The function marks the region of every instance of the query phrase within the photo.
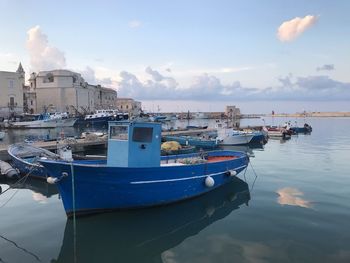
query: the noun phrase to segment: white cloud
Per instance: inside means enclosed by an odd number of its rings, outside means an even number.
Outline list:
[[[114,88],[115,86],[115,81],[113,81],[110,77],[106,77],[102,75],[100,76],[97,75],[95,69],[94,69],[89,66],[85,66],[87,67],[83,70],[77,71],[81,74],[85,81],[89,83],[90,84],[96,85],[98,84],[105,87]]]
[[[124,71],[120,72],[119,79],[117,82],[119,94],[123,97],[131,97],[137,99],[143,99],[147,100],[151,99],[166,98],[178,94],[177,89],[178,84],[174,78],[161,75],[158,71],[154,70],[150,67],[145,68],[146,73],[151,76],[152,79],[148,79],[143,82],[138,79],[134,74]],[[177,99],[174,96],[173,99]]]
[[[129,25],[130,28],[137,28],[141,27],[142,23],[138,20],[133,20],[131,21],[130,21],[128,25]]]
[[[278,29],[277,36],[280,41],[285,42],[292,41],[298,37],[300,35],[306,30],[312,26],[317,22],[318,17],[313,15],[308,15],[303,18],[297,17],[291,20],[283,22]]]
[[[51,70],[61,68],[66,68],[66,61],[64,53],[55,47],[49,46],[48,38],[46,34],[41,31],[40,26],[35,26],[27,31],[28,39],[27,37],[26,45],[30,58],[30,63],[31,71]]]
[[[264,89],[245,87],[238,81],[228,84],[223,84],[219,78],[213,75],[207,74],[202,74],[196,77],[192,80],[192,84],[187,87],[180,87],[174,78],[164,76],[157,71],[147,67],[146,72],[150,75],[152,79],[142,81],[134,74],[124,71],[120,73],[117,83],[119,94],[124,97],[131,97],[141,100],[176,100],[223,101],[242,100],[246,101],[259,100],[271,101],[272,100],[297,101],[321,101],[330,100],[337,101],[350,99],[350,83],[347,83],[334,80],[326,76],[317,76],[295,77],[291,75],[278,78],[280,84],[274,87],[268,87]]]
[[[334,64],[326,64],[320,67],[317,67],[316,70],[318,71],[322,71],[322,70],[326,71],[330,71],[335,70],[335,68]]]
[[[85,68],[86,69],[78,72],[81,74],[85,81],[89,83],[89,84],[93,84],[93,85],[97,84],[97,80],[96,78],[94,69],[92,69],[92,68],[88,66]]]

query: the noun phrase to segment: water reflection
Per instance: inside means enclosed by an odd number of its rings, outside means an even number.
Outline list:
[[[277,189],[277,193],[279,196],[277,200],[278,203],[282,205],[301,206],[299,207],[309,208],[312,206],[311,205],[309,201],[303,199],[302,196],[305,194],[296,188],[286,187],[278,190]]]
[[[57,185],[52,185],[47,183],[46,181],[30,178],[28,177],[26,180],[20,183],[17,183],[17,180],[5,178],[0,178],[0,184],[5,184],[14,189],[28,189],[32,191],[33,191],[33,200],[38,201],[44,201],[54,195],[58,194],[58,190],[56,186]]]
[[[62,247],[57,260],[51,262],[161,262],[162,253],[176,246],[188,237],[195,235],[216,221],[225,217],[243,204],[248,204],[250,196],[247,184],[238,178],[235,181],[198,198],[172,205],[156,208],[104,214],[77,219],[75,229],[73,219],[67,219]]]

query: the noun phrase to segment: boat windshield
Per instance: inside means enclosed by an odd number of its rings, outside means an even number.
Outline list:
[[[125,126],[120,125],[116,126],[111,126],[110,129],[110,139],[121,140],[128,140],[128,126]]]
[[[148,142],[146,143],[152,142],[152,140],[153,128],[149,127],[135,127],[133,131],[133,133],[132,140],[135,142]]]

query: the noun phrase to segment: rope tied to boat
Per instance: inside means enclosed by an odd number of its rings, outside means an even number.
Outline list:
[[[74,248],[74,262],[77,262],[77,250],[76,243],[77,245],[76,238],[76,211],[75,206],[76,202],[75,197],[75,182],[74,169],[73,162],[70,162],[71,175],[72,179],[72,199],[73,217],[73,230]]]
[[[11,189],[15,189],[14,187],[20,184],[25,182],[29,176],[36,168],[37,167],[32,166],[29,171],[26,175],[22,177],[13,184],[12,183],[12,187],[11,185],[5,190],[0,193],[0,195],[2,195],[7,192],[7,191]],[[8,201],[5,203],[6,204]],[[19,190],[18,188],[17,190]]]

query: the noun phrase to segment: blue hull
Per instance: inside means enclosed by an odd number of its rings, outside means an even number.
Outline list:
[[[303,133],[307,134],[305,133],[310,133],[312,132],[312,128],[310,127],[307,128],[303,127],[294,127],[290,128],[293,132],[297,134],[299,133]]]
[[[120,115],[116,115],[118,116],[110,116],[93,118],[89,119],[85,119],[81,118],[76,121],[75,126],[84,127],[108,127],[108,122],[113,121],[118,121],[127,120],[128,118],[128,116]]]
[[[210,162],[197,164],[139,168],[132,168],[110,167],[103,165],[97,165],[89,161],[69,163],[45,160],[40,161],[47,170],[50,176],[61,179],[58,182],[58,186],[62,199],[64,207],[68,216],[72,214],[74,210],[77,214],[88,213],[93,213],[101,211],[117,209],[125,209],[147,207],[161,205],[179,201],[201,195],[210,191],[233,180],[234,176],[230,176],[230,171],[234,170],[237,174],[247,167],[249,160],[246,154],[239,152],[225,151],[209,152],[208,156],[235,156],[238,158],[217,162]],[[212,187],[206,186],[205,180],[209,175],[215,182]],[[183,158],[189,156],[196,156],[194,154],[177,156],[177,158]],[[73,188],[75,202],[73,202]],[[72,186],[72,181],[74,181],[74,189]],[[165,159],[171,160],[170,156]]]
[[[253,138],[251,139],[250,143],[261,143],[265,141],[266,140],[265,136],[261,133],[259,134],[255,134]]]
[[[47,172],[45,168],[41,165],[37,163],[38,164],[35,164],[31,163],[32,159],[28,158],[27,160],[25,159],[18,159],[14,158],[11,156],[12,163],[15,168],[16,168],[20,171],[21,175],[25,176],[28,175],[28,176],[37,178],[41,179],[46,180],[47,176]]]

